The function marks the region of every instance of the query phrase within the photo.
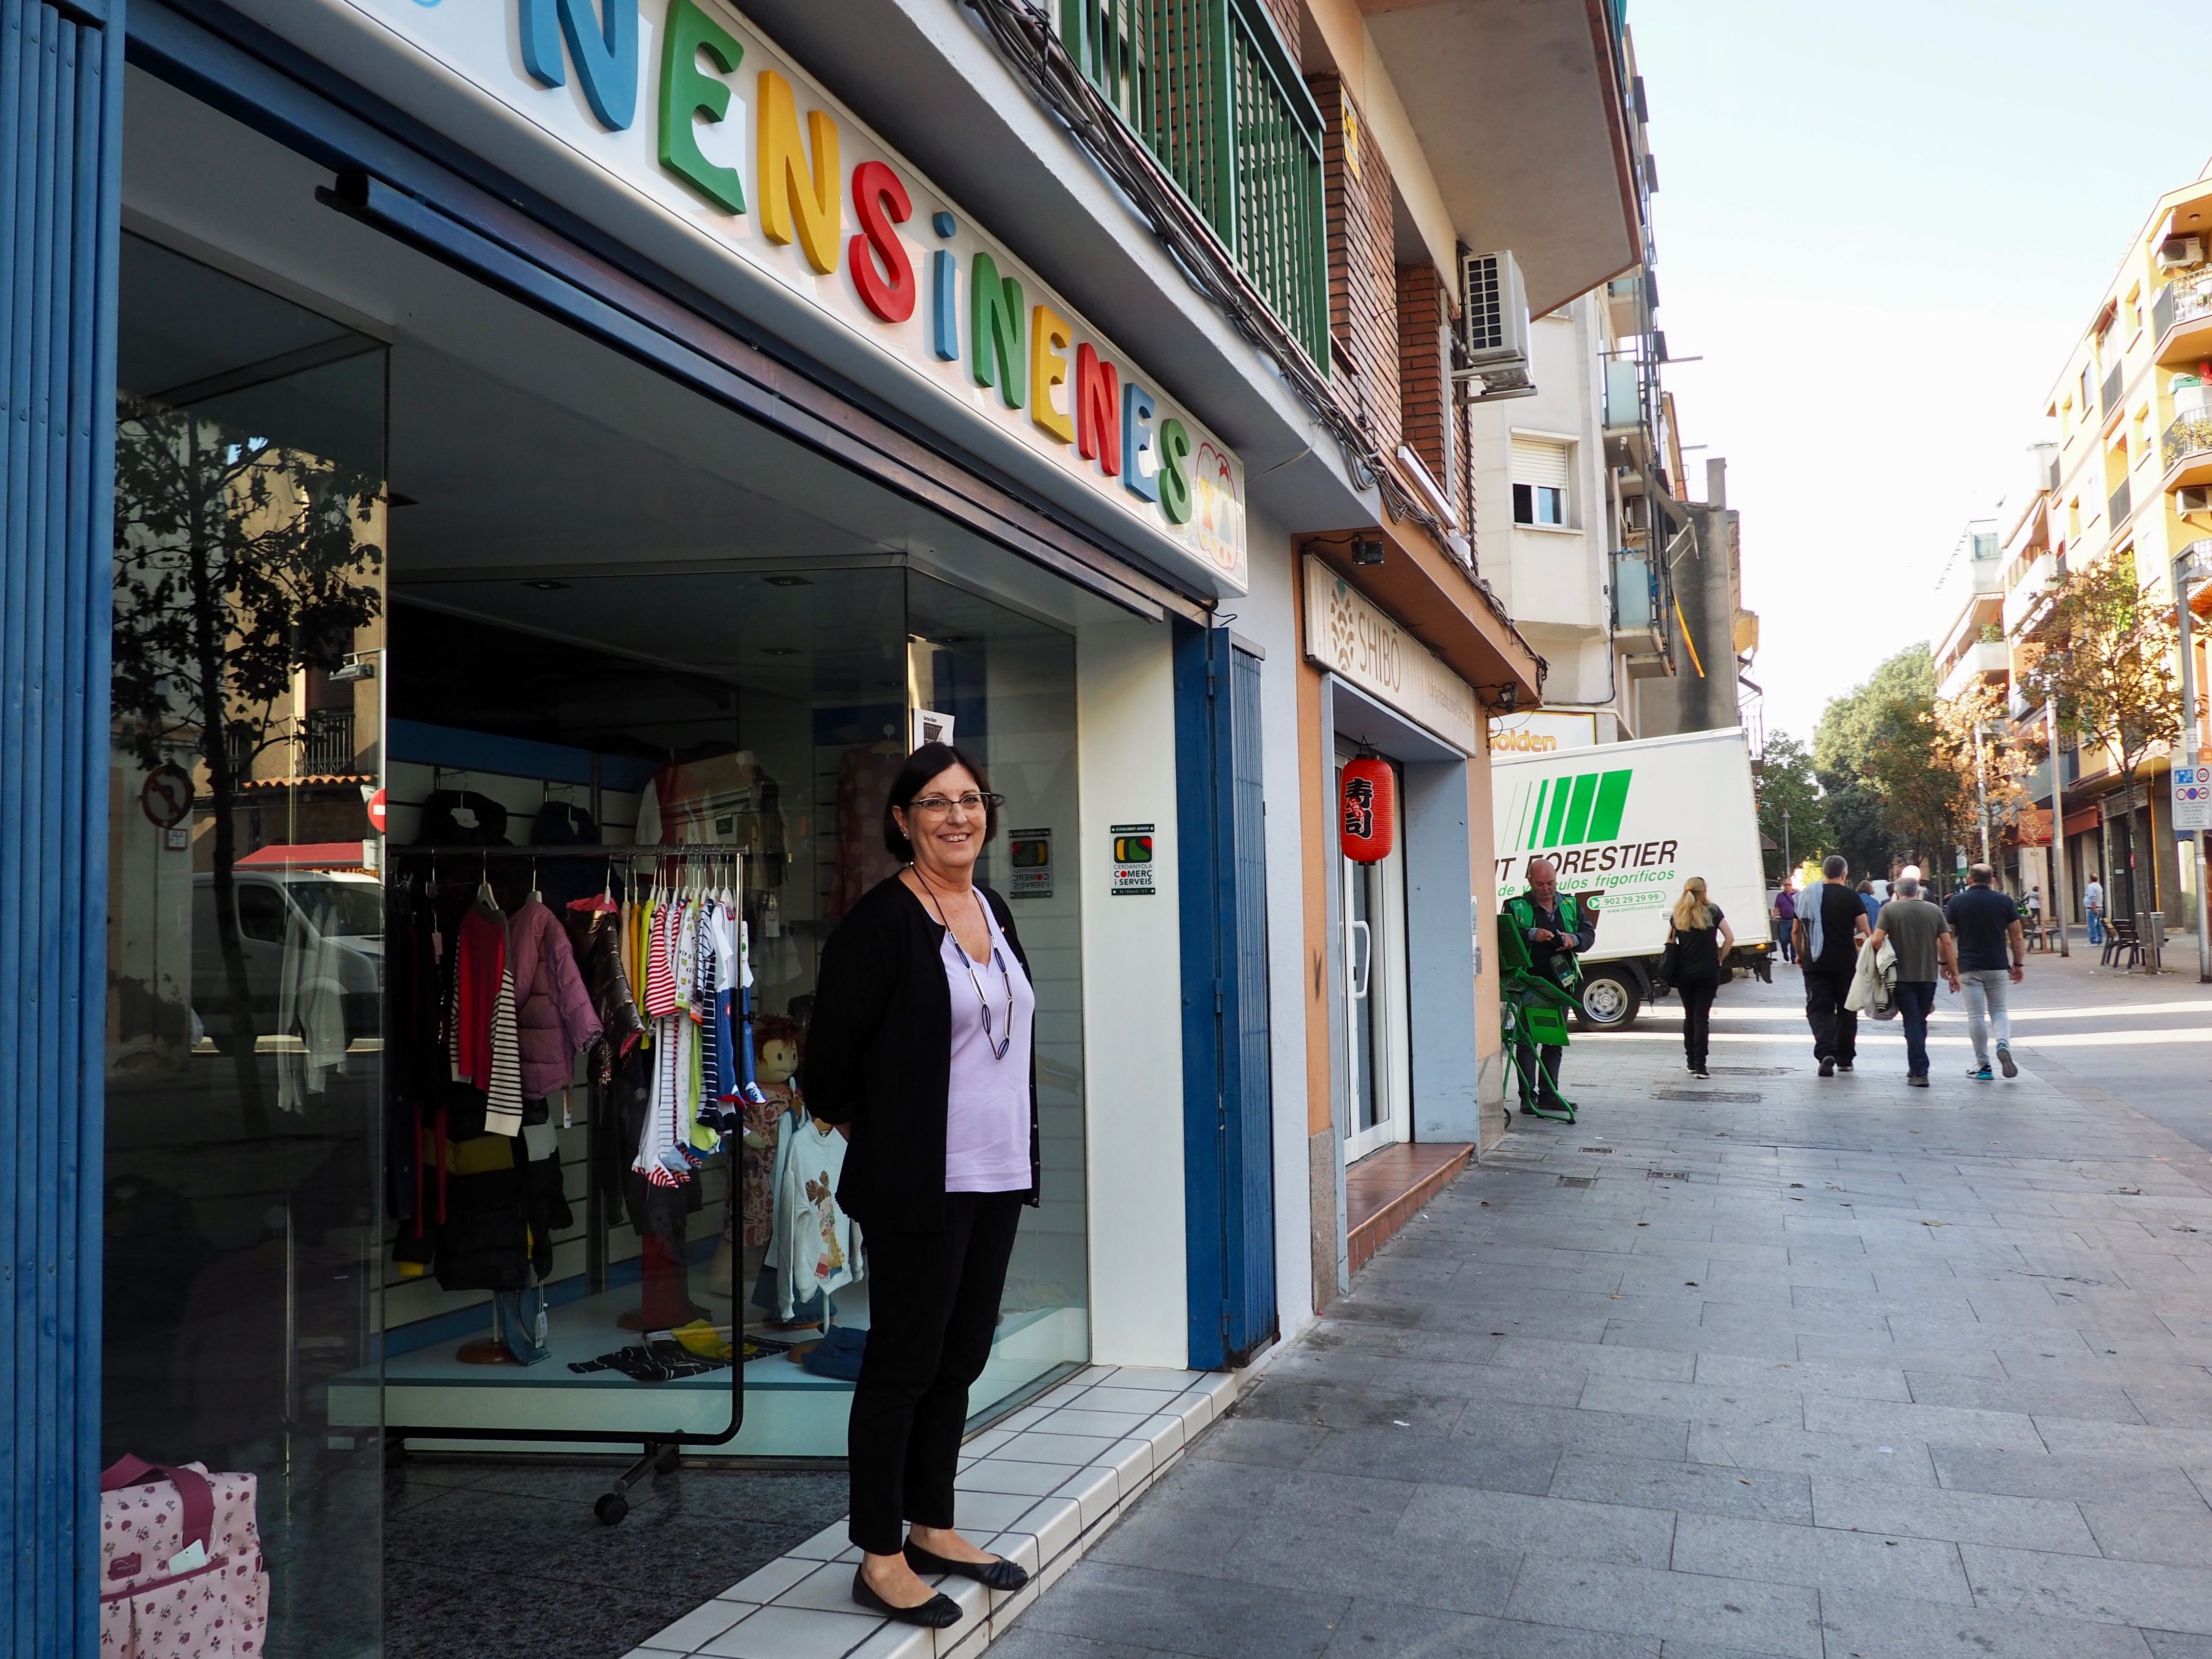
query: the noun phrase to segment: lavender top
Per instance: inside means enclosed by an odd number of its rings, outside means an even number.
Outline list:
[[[947,1192],[1024,1192],[1031,1186],[1030,1081],[1036,1000],[1033,989],[988,904],[979,904],[991,932],[991,960],[979,965],[966,955],[949,927],[944,933],[939,952],[945,970],[951,1011],[945,1185]],[[1002,1059],[995,1054],[996,1042],[1006,1039],[1011,1014],[1013,1037]],[[984,996],[979,1004],[975,986],[980,981]]]

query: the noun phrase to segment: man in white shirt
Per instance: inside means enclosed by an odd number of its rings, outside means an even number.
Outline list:
[[[2083,904],[2087,921],[2088,943],[2100,946],[2104,941],[2105,890],[2097,872],[2094,869],[2089,872],[2083,896]]]

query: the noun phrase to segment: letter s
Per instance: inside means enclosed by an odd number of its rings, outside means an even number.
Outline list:
[[[851,187],[853,204],[861,233],[850,239],[848,259],[854,284],[864,304],[874,315],[889,323],[902,323],[913,316],[918,288],[907,247],[893,227],[909,219],[913,208],[908,191],[894,171],[882,161],[866,161],[854,169]]]

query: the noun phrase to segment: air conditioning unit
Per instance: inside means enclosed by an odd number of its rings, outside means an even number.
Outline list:
[[[2172,270],[2198,265],[2204,263],[2203,240],[2196,236],[2176,235],[2166,238],[2158,248],[2157,261],[2161,270]]]
[[[1529,375],[1529,317],[1524,288],[1516,259],[1509,250],[1462,257],[1462,362],[1455,363],[1454,380],[1463,398],[1475,402],[1533,395],[1536,390]]]
[[[2175,510],[2180,514],[2212,513],[2212,486],[2185,486],[2175,490]]]

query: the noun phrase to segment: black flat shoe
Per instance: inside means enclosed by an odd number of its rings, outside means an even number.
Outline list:
[[[937,1556],[909,1540],[903,1548],[908,1565],[918,1573],[951,1574],[968,1577],[998,1593],[1009,1594],[1020,1590],[1029,1583],[1030,1574],[1017,1564],[998,1558],[981,1563],[957,1562]]]
[[[866,1583],[863,1567],[856,1567],[851,1598],[861,1607],[897,1621],[933,1629],[943,1629],[958,1622],[963,1615],[957,1601],[939,1592],[929,1601],[912,1608],[899,1608],[887,1602]]]

